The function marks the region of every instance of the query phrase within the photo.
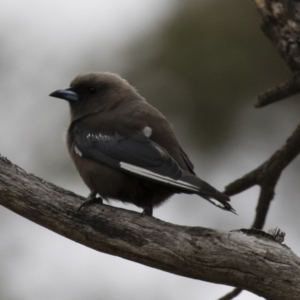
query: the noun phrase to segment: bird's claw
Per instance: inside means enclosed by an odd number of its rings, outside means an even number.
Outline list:
[[[153,216],[153,207],[151,206],[147,206],[149,207],[145,207],[141,215],[143,216],[147,215],[148,216]]]
[[[88,206],[96,203],[101,204],[103,204],[103,199],[100,197],[96,197],[97,193],[91,192],[87,198],[79,207],[77,211],[78,215],[79,214],[81,209],[85,206]]]

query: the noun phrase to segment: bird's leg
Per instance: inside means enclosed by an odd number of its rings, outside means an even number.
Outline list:
[[[103,199],[100,197],[96,198],[98,197],[96,197],[97,193],[98,192],[92,191],[88,196],[86,200],[79,206],[77,213],[80,213],[81,208],[84,206],[88,206],[92,204],[99,203],[99,204],[103,204]]]
[[[152,216],[153,214],[153,207],[152,206],[149,206],[145,207],[142,213],[142,216],[147,215],[148,216]]]

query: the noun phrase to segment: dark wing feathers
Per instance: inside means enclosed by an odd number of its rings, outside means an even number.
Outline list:
[[[84,157],[100,162],[109,166],[147,179],[156,181],[174,188],[174,192],[196,193],[209,201],[213,204],[221,208],[235,212],[228,202],[229,197],[219,192],[214,188],[193,174],[193,166],[185,152],[181,148],[181,154],[188,167],[190,172],[183,171],[175,160],[170,156],[166,150],[150,140],[144,135],[135,133],[129,136],[118,133],[108,134],[97,132],[92,132],[78,126],[75,126],[72,131],[74,142],[75,151]]]
[[[196,175],[194,171],[194,166],[188,156],[182,148],[183,147],[180,147],[180,151],[181,155],[185,162],[187,166],[189,171],[193,174]]]
[[[73,130],[72,134],[73,134],[75,145],[79,149],[83,156],[90,158],[108,165],[115,168],[120,168],[120,162],[124,162],[130,164],[143,168],[156,173],[160,175],[169,177],[175,180],[182,178],[182,171],[178,164],[173,160],[163,148],[152,142],[146,137],[140,134],[134,134],[129,137],[122,136],[118,133],[111,135],[107,135],[99,133],[92,133],[77,126]]]

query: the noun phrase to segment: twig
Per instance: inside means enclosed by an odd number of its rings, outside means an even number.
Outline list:
[[[263,107],[272,103],[277,102],[286,98],[294,95],[300,92],[300,86],[299,75],[295,75],[293,78],[285,82],[281,83],[281,84],[262,93],[258,96],[258,100],[254,107],[258,108]]]
[[[256,213],[254,221],[251,227],[251,228],[262,229],[266,220],[267,215],[270,205],[270,204],[274,197],[274,191],[277,181],[277,180],[273,182],[271,186],[264,186],[266,185],[261,186],[261,189],[256,209]]]
[[[236,288],[232,290],[232,291],[220,298],[218,299],[221,300],[230,300],[239,295],[242,291],[242,289]]]
[[[256,216],[252,227],[259,229],[262,229],[265,222],[270,203],[274,196],[275,187],[282,172],[285,168],[300,152],[300,124],[286,142],[285,145],[275,152],[270,158],[257,168],[226,186],[224,193],[230,196],[239,193],[248,189],[255,185],[259,185],[261,188],[260,194],[256,211]]]

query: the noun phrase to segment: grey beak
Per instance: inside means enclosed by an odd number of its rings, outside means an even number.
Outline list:
[[[65,89],[60,89],[53,92],[48,96],[59,98],[62,99],[69,101],[79,101],[79,95],[71,88],[67,88]]]

